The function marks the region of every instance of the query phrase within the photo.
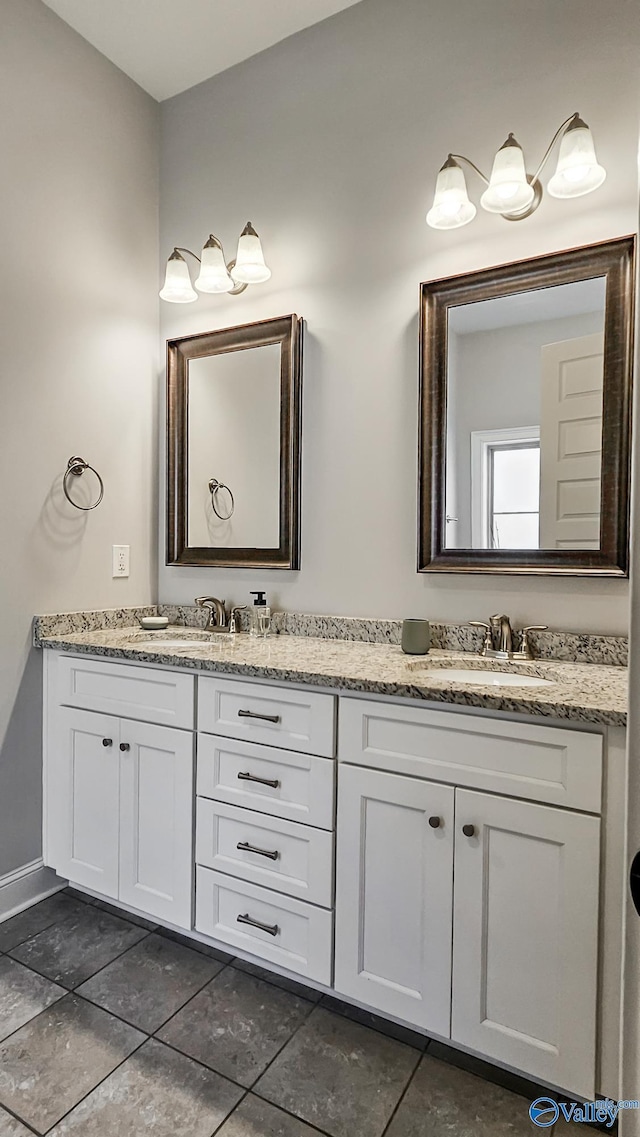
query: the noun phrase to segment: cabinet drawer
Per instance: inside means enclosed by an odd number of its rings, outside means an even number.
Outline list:
[[[199,795],[290,820],[298,821],[324,829],[334,829],[335,763],[329,759],[203,734],[198,735],[198,758],[197,791]]]
[[[133,666],[85,657],[76,657],[61,653],[56,660],[56,701],[60,704],[170,726],[193,729],[194,721],[194,679],[192,675],[160,669]]]
[[[198,730],[206,732],[329,757],[335,756],[335,696],[272,686],[230,681],[211,676],[200,676],[199,681]]]
[[[330,987],[332,974],[333,915],[329,911],[199,866],[196,878],[196,931],[278,965]]]
[[[445,781],[507,795],[561,805],[597,813],[601,808],[601,792],[603,740],[601,735],[526,723],[519,723],[410,706],[399,706],[343,697],[340,710],[339,758],[343,761],[398,773]]]
[[[332,906],[333,880],[333,834],[325,831],[202,798],[197,798],[196,863],[326,907]]]

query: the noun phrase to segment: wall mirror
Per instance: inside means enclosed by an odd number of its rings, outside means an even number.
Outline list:
[[[300,452],[302,359],[302,321],[294,314],[253,324],[167,341],[168,410],[167,563],[171,565],[197,565],[295,569],[299,568]]]
[[[626,576],[628,569],[629,466],[634,297],[634,237],[630,237],[421,285],[419,508],[419,571],[550,573]]]

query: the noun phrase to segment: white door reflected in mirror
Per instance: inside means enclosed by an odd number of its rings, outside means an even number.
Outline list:
[[[445,546],[450,549],[599,549],[600,531],[605,277],[598,278],[510,295],[449,308],[448,319],[446,491]]]
[[[279,545],[280,521],[280,381],[281,347],[279,343],[220,353],[188,361],[188,508],[187,524],[188,546],[202,548],[274,549]]]

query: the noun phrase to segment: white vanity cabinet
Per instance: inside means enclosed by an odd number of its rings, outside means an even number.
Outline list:
[[[536,720],[422,705],[416,700],[385,700],[182,670],[47,650],[45,657],[44,787],[45,791],[44,862],[78,886],[261,963],[321,986],[359,1004],[558,1088],[591,1098],[596,1092],[618,1097],[624,841],[613,820],[623,812],[624,731],[581,729]],[[601,821],[603,795],[611,815]]]
[[[188,722],[190,684],[193,716],[193,677],[178,675],[169,679],[162,671],[47,654],[47,686],[45,744],[45,860],[58,874],[74,883],[183,928],[192,928],[194,755],[192,731],[64,705],[61,698],[98,708],[116,701],[119,708],[129,709],[131,696],[138,701],[141,690],[163,689],[165,696],[154,709],[148,699],[143,709],[149,715],[177,717],[165,695],[179,687],[183,704],[177,719]]]
[[[574,764],[583,762],[583,777],[575,792],[581,806],[599,812],[602,736],[467,715],[344,698],[342,702],[339,757],[335,981],[336,991],[524,1072],[534,1078],[590,1096],[595,1092],[600,838],[599,816],[506,795],[528,793],[573,804]],[[486,792],[493,776],[502,794]],[[508,748],[512,753],[512,770],[504,760]],[[399,765],[406,773],[390,772]]]

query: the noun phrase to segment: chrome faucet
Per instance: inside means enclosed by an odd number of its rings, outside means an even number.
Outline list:
[[[471,626],[482,628],[486,631],[480,653],[482,657],[518,661],[525,661],[534,659],[529,638],[529,633],[535,631],[542,631],[547,629],[548,625],[533,625],[523,628],[519,634],[520,646],[518,650],[514,650],[514,633],[508,616],[497,614],[489,618],[489,623],[481,621],[469,621]]]
[[[245,609],[246,605],[232,607],[228,620],[225,602],[213,597],[204,596],[195,598],[195,602],[198,606],[209,609],[209,617],[206,630],[222,633],[234,633],[237,629],[237,613]]]

